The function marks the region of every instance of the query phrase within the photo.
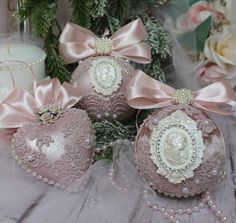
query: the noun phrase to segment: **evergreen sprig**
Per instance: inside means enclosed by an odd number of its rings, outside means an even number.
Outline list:
[[[99,17],[103,17],[106,13],[106,10],[108,9],[106,9],[108,1],[109,0],[94,0],[94,2],[91,15],[92,15],[92,18],[95,19]]]
[[[93,6],[93,0],[69,0],[70,4],[70,9],[72,21],[73,22],[82,26],[86,28],[90,28],[91,26],[91,13]]]
[[[105,145],[108,145],[109,143],[114,141],[118,139],[128,139],[132,140],[136,134],[136,128],[134,123],[129,123],[125,125],[117,121],[116,121],[112,123],[107,121],[102,121],[104,122],[95,122],[93,125],[94,128],[96,133],[96,143],[97,147],[101,147]]]
[[[151,47],[153,60],[152,64],[146,65],[140,65],[132,63],[137,68],[143,69],[145,72],[155,78],[164,82],[166,81],[162,68],[163,61],[170,57],[170,45],[168,33],[164,29],[158,21],[150,16],[150,9],[161,5],[169,0],[81,0],[69,0],[70,13],[72,21],[84,27],[89,29],[98,35],[102,35],[107,28],[110,30],[111,34],[118,30],[122,26],[139,17],[143,20],[149,34],[147,41]],[[58,48],[58,39],[61,32],[61,28],[56,19],[57,7],[57,0],[27,0],[18,11],[18,15],[21,21],[31,17],[32,22],[35,33],[44,40],[44,48],[47,53],[47,73],[53,77],[58,77],[61,81],[68,80],[69,74],[62,59],[59,55]],[[133,140],[136,133],[136,121],[132,120],[124,124],[117,121],[112,123],[107,121],[101,122],[95,122],[93,126],[96,132],[97,147],[102,147],[118,139],[128,139]],[[112,157],[112,149],[110,148],[95,157],[95,160],[99,159]],[[139,125],[149,113],[147,111],[137,118]]]

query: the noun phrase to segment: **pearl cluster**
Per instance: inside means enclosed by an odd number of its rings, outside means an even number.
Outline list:
[[[32,67],[39,64],[45,60],[46,56],[46,55],[43,56],[38,60],[34,62],[23,65],[17,66],[1,67],[0,65],[0,71],[10,71],[8,70],[13,71],[18,70],[22,70],[29,67],[29,66]]]
[[[112,42],[110,38],[104,37],[102,38],[97,38],[97,39],[94,45],[95,49],[95,51],[99,54],[103,55],[105,54],[109,54],[112,50],[113,46],[112,48]]]
[[[212,199],[209,193],[210,192],[206,192],[198,204],[191,208],[184,209],[182,208],[177,209],[171,208],[161,207],[157,204],[155,204],[148,199],[148,191],[144,189],[143,192],[143,199],[148,207],[152,208],[153,211],[161,213],[164,218],[168,219],[170,223],[180,223],[180,221],[181,220],[177,219],[176,215],[182,215],[186,214],[191,215],[191,214],[199,212],[202,208],[203,209],[208,205],[209,207],[221,221],[223,223],[229,223],[228,219],[225,217],[220,209],[218,209],[215,203]]]
[[[175,104],[179,104],[186,105],[191,104],[194,98],[194,92],[188,89],[180,89],[176,90],[176,91],[172,97],[172,103]]]

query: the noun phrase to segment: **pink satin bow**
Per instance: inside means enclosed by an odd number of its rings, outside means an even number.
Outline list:
[[[148,44],[142,41],[149,36],[141,20],[138,19],[126,25],[113,34],[111,38],[112,48],[108,55],[120,57],[133,61],[146,64],[151,62],[151,52],[150,48]],[[82,59],[93,56],[100,55],[96,52],[95,45],[97,40],[97,36],[92,32],[78,25],[70,23],[67,23],[60,37],[59,42],[60,40],[59,50],[61,55],[67,63],[72,63],[77,62]]]
[[[3,100],[0,104],[0,128],[17,128],[22,126],[28,123],[36,121],[36,111],[50,105],[57,105],[61,109],[69,108],[76,104],[80,100],[81,96],[76,88],[72,87],[69,83],[64,82],[62,86],[58,79],[55,78],[51,80],[43,80],[35,84],[33,96],[26,91],[21,89],[16,88],[9,94],[7,98]]]
[[[127,87],[127,96],[128,104],[132,107],[139,109],[147,109],[160,108],[173,105],[172,98],[176,91],[177,90],[150,77],[141,71],[137,70],[133,78]],[[220,81],[207,86],[195,92],[194,93],[194,98],[191,105],[208,111],[217,113],[227,115],[231,114],[235,112],[235,107],[236,99],[233,90],[229,81],[225,80],[224,81]]]

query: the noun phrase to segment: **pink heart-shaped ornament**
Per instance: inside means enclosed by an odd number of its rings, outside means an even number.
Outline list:
[[[73,182],[81,177],[86,171],[90,167],[92,158],[94,142],[94,132],[92,128],[92,124],[86,112],[78,109],[70,108],[62,111],[58,118],[52,123],[43,124],[39,122],[30,123],[18,128],[16,133],[15,133],[11,142],[15,158],[28,173],[36,177],[40,180],[47,183],[58,187],[65,188],[69,187]]]

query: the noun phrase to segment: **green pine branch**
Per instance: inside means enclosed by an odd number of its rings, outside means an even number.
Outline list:
[[[90,28],[91,24],[91,13],[93,5],[93,0],[69,0],[70,4],[70,10],[72,19],[72,23],[73,22],[82,26],[86,28]]]

